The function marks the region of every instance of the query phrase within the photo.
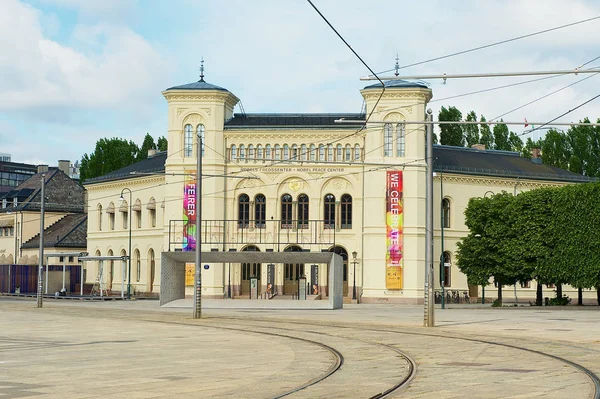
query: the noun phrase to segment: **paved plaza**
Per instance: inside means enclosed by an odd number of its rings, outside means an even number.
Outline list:
[[[217,308],[214,302],[206,301],[202,319],[194,320],[189,308],[159,308],[157,301],[93,301],[44,300],[44,308],[38,309],[32,298],[0,297],[0,399],[9,398],[352,398],[392,397],[411,398],[593,398],[597,393],[595,376],[600,374],[600,309],[595,306],[493,308],[480,305],[463,305],[443,310],[436,308],[436,328],[422,328],[423,310],[422,306],[349,304],[341,310],[281,310]]]

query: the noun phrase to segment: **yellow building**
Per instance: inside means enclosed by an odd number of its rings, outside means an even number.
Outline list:
[[[402,122],[424,120],[426,106],[433,93],[425,84],[400,81],[388,82],[382,98],[380,85],[370,85],[360,91],[366,106],[366,114],[233,114],[239,99],[227,89],[207,83],[202,77],[198,82],[172,87],[162,93],[167,102],[169,151],[150,155],[149,159],[86,182],[89,216],[87,244],[90,255],[125,255],[132,252],[130,280],[133,292],[159,292],[161,251],[193,250],[196,242],[192,222],[200,205],[202,214],[202,251],[334,251],[344,258],[344,294],[364,302],[392,302],[415,303],[422,302],[425,264],[425,131],[423,126],[406,124]],[[445,252],[446,287],[478,297],[478,287],[469,287],[453,261],[458,239],[467,234],[463,214],[469,199],[504,190],[516,193],[537,187],[583,181],[583,177],[502,151],[435,146],[435,247],[434,260]],[[242,263],[209,265],[203,269],[203,296],[217,298],[247,296],[252,276],[258,279],[260,293],[270,289],[280,295],[294,294],[298,289],[298,279],[305,276],[313,294],[328,295],[327,271],[324,265]],[[202,204],[194,203],[198,137],[202,137]],[[107,278],[109,286],[122,284],[123,265],[111,265]],[[369,124],[361,130],[362,123],[336,123],[336,119],[362,120],[372,112],[371,120],[387,122]],[[89,264],[88,283],[95,275],[97,265]],[[533,297],[533,288],[518,288],[527,296]],[[441,214],[445,215],[442,229]]]

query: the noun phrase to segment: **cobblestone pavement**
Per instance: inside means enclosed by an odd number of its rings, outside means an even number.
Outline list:
[[[600,308],[591,306],[558,308],[542,307],[493,308],[474,305],[436,311],[436,328],[422,328],[423,308],[419,306],[349,304],[337,311],[290,310],[206,309],[201,320],[193,320],[191,309],[160,309],[156,301],[117,301],[103,302],[46,300],[42,309],[35,308],[35,300],[0,297],[0,398],[274,398],[286,394],[295,398],[370,398],[408,379],[407,386],[393,392],[389,397],[408,398],[593,398],[595,391],[594,381],[584,371],[600,375]]]

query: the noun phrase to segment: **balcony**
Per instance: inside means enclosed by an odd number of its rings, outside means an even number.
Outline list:
[[[305,251],[319,252],[323,249],[327,249],[335,244],[336,230],[329,221],[319,220],[266,220],[260,221],[248,220],[244,221],[236,220],[201,220],[201,238],[203,251],[238,249],[246,245],[259,245],[261,250],[283,251],[287,246],[293,244]],[[169,251],[193,251],[195,247],[195,224],[182,220],[169,220]]]

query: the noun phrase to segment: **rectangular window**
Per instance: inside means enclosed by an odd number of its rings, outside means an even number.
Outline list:
[[[115,228],[115,214],[113,213],[109,213],[109,226],[111,230],[114,230]]]
[[[128,229],[128,213],[126,212],[122,212],[122,221],[123,229]]]
[[[136,216],[137,228],[141,228],[142,226],[142,222],[141,211],[134,211],[136,212]]]
[[[389,122],[384,125],[384,156],[392,156],[393,140],[393,135],[392,126]]]

